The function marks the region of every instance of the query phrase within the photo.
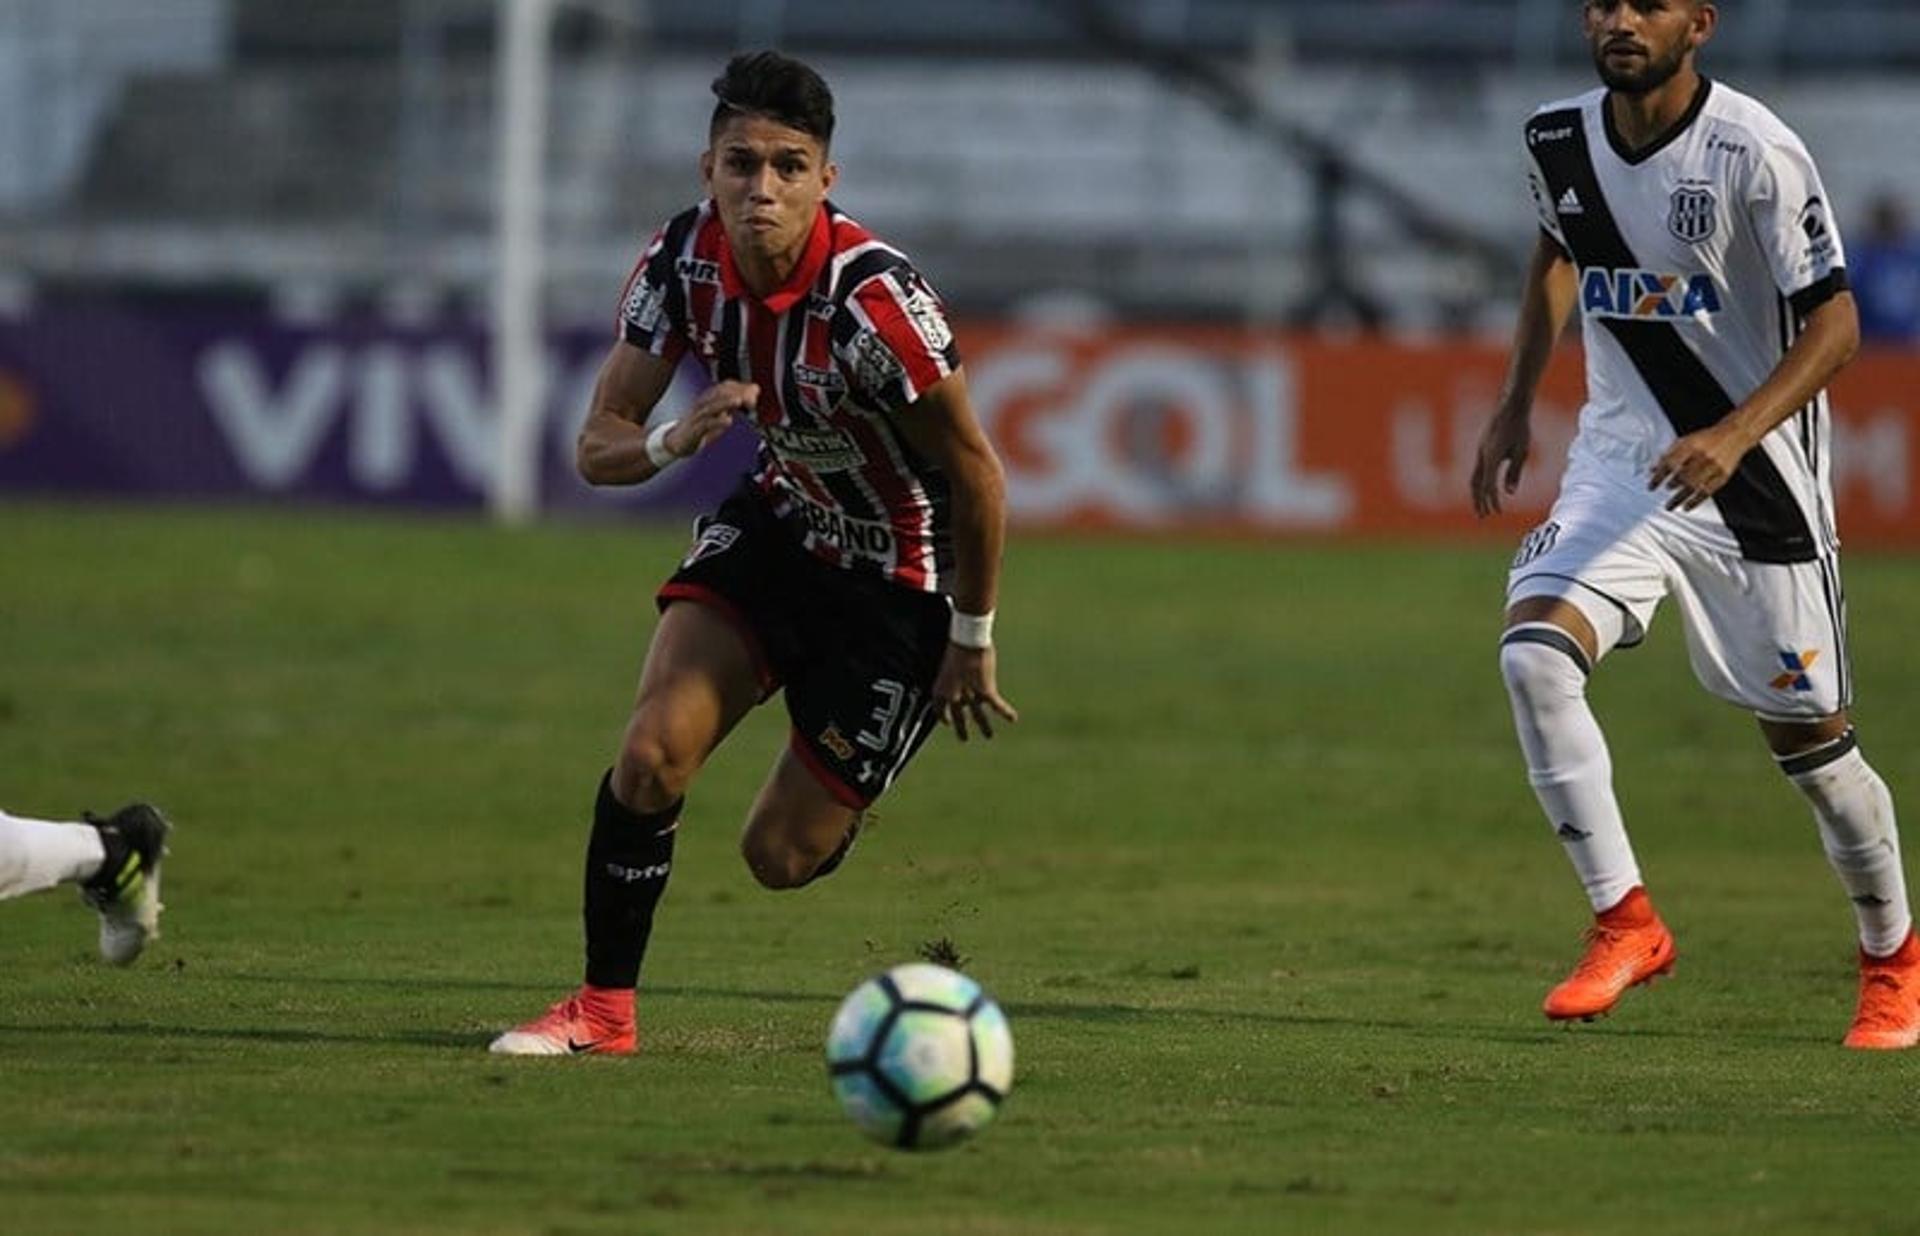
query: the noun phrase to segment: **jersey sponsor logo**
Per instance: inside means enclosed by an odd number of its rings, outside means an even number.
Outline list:
[[[636,281],[627,298],[622,310],[624,319],[638,331],[650,334],[656,330],[664,311],[665,289],[651,284],[643,277]]]
[[[1710,238],[1717,230],[1717,199],[1711,191],[1697,187],[1682,186],[1672,192],[1668,226],[1669,230],[1676,238],[1691,244],[1698,244]]]
[[[682,257],[676,260],[675,271],[682,279],[696,283],[718,285],[722,282],[719,264],[714,261],[689,257]]]
[[[1821,270],[1830,265],[1836,254],[1836,242],[1833,229],[1828,219],[1826,206],[1821,198],[1813,198],[1802,208],[1798,224],[1808,240],[1802,267],[1803,271]]]
[[[1531,148],[1544,144],[1567,140],[1573,137],[1575,130],[1573,125],[1549,129],[1536,129],[1528,131],[1528,143]]]
[[[760,426],[761,436],[782,459],[801,464],[818,473],[841,471],[859,467],[867,462],[865,454],[849,434],[838,428],[798,428],[781,424]]]
[[[861,388],[869,392],[877,392],[900,379],[905,371],[901,362],[884,340],[875,331],[863,329],[851,340],[850,349],[854,379]]]
[[[791,369],[802,401],[809,412],[818,417],[825,417],[834,411],[845,396],[847,385],[845,378],[833,367],[817,367],[797,362]]]
[[[1592,317],[1636,319],[1671,319],[1716,314],[1723,310],[1720,289],[1709,274],[1688,275],[1644,270],[1594,267],[1583,271],[1581,298],[1583,310]]]
[[[847,553],[886,561],[891,557],[895,542],[892,528],[887,523],[856,519],[803,498],[797,505],[798,516],[812,539],[835,547]]]
[[[717,523],[710,523],[705,526],[681,563],[681,568],[685,569],[704,559],[714,556],[728,549],[739,540],[740,530],[735,526]]]
[[[1809,672],[1820,654],[1818,649],[1797,652],[1782,650],[1777,654],[1785,671],[1772,679],[1770,685],[1774,690],[1804,693],[1812,692],[1814,688]]]
[[[944,352],[952,343],[952,332],[937,298],[925,283],[916,277],[908,279],[904,307],[933,352]]]
[[[1748,148],[1745,144],[1733,141],[1717,133],[1709,135],[1706,145],[1707,153],[1723,152],[1730,156],[1736,157],[1744,155],[1748,152]]]

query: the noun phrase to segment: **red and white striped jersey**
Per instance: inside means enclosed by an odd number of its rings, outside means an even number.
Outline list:
[[[756,382],[761,392],[753,421],[761,439],[752,479],[769,505],[814,555],[841,568],[875,574],[918,591],[949,592],[953,568],[947,476],[912,450],[894,423],[928,389],[961,364],[942,303],[906,258],[828,202],[818,215],[801,262],[785,285],[763,301],[743,286],[713,202],[707,201],[676,216],[657,233],[641,257],[623,293],[618,327],[622,340],[674,362],[691,350],[713,379]]]

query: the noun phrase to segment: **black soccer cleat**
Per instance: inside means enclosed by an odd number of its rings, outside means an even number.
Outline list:
[[[172,827],[164,815],[150,804],[135,802],[104,818],[83,812],[83,819],[99,831],[106,855],[98,872],[81,886],[82,898],[101,915],[99,946],[103,958],[114,965],[128,965],[137,958],[149,941],[159,938],[161,864]]]

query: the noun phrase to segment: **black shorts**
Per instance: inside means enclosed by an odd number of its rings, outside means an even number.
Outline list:
[[[830,565],[804,550],[748,483],[728,498],[712,518],[705,521],[678,570],[656,594],[661,610],[681,599],[706,604],[731,622],[743,636],[754,659],[765,699],[784,686],[793,749],[834,796],[853,809],[864,809],[891,785],[936,724],[932,693],[947,644],[951,606],[944,594],[920,592]]]

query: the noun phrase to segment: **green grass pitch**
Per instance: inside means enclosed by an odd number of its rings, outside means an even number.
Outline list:
[[[490,1034],[560,996],[578,976],[578,870],[592,792],[621,727],[678,531],[552,526],[518,534],[442,519],[0,504],[0,805],[49,816],[150,795],[178,819],[165,938],[130,972],[92,958],[93,920],[67,891],[0,905],[0,1230],[24,1233],[1048,1233],[1919,1233],[1920,1053],[1852,1054],[1837,1046],[1854,1001],[1851,918],[1799,796],[1772,769],[1751,722],[1694,687],[1671,611],[1645,649],[1611,660],[1593,686],[1644,867],[1681,944],[1678,973],[1595,1026],[1548,1027],[1537,1001],[1577,952],[1585,903],[1526,788],[1494,662],[1503,547],[1015,541],[1001,604],[1002,683],[1026,719],[991,745],[934,740],[842,874],[797,894],[758,891],[734,852],[738,821],[786,732],[778,703],[751,718],[695,787],[642,992],[643,1055],[630,1060],[509,1061],[484,1054]],[[821,1043],[836,1001],[863,977],[945,937],[1008,1010],[1018,1049],[1018,1081],[997,1125],[957,1152],[913,1157],[862,1141],[828,1098]],[[1858,555],[1848,562],[1863,746],[1920,821],[1920,577],[1906,559]]]

